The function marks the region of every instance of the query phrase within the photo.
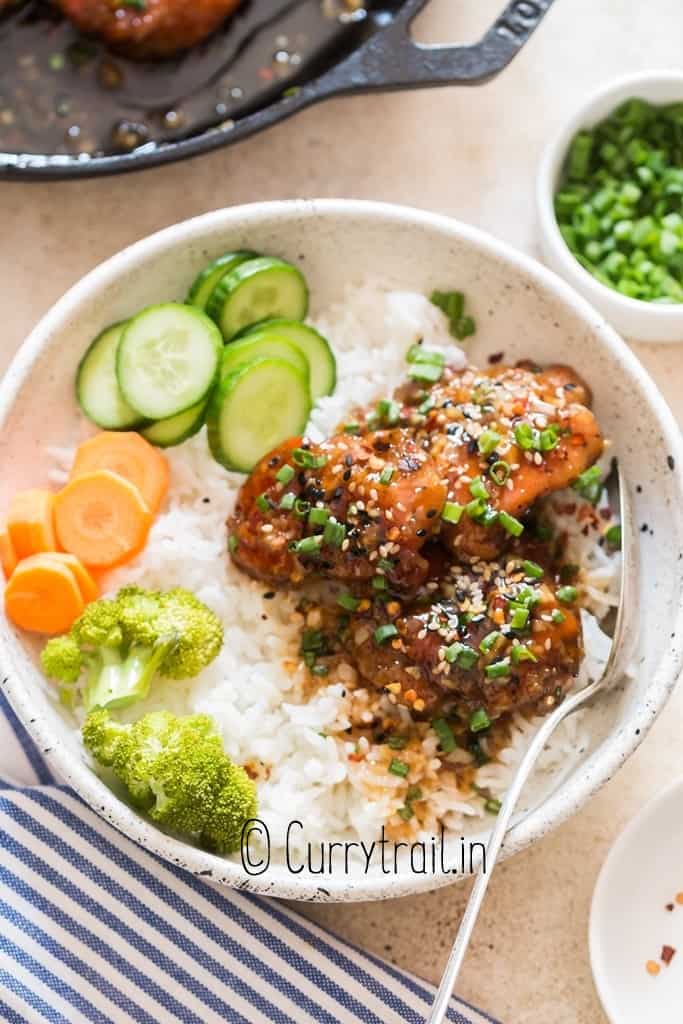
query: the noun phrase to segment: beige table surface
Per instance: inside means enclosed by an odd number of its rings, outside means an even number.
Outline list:
[[[133,176],[72,184],[28,185],[0,184],[0,260],[3,303],[0,355],[1,371],[34,322],[66,288],[105,257],[152,231],[216,207],[260,199],[305,196],[366,197],[411,204],[447,213],[482,227],[526,250],[535,251],[534,174],[544,140],[581,99],[613,75],[653,67],[682,66],[683,10],[680,0],[557,0],[545,22],[511,68],[491,85],[476,89],[448,89],[331,101],[247,142],[199,160]],[[682,771],[680,735],[683,697],[679,691],[633,760],[582,812],[533,849],[498,868],[459,984],[462,995],[510,1024],[599,1024],[604,1021],[593,989],[587,955],[587,921],[591,893],[599,867],[613,839],[644,799]],[[438,977],[467,892],[458,886],[429,895],[386,903],[310,908],[310,915],[351,939],[431,980]],[[502,6],[502,0],[433,0],[416,27],[420,38],[431,42],[473,39]],[[642,345],[636,349],[679,416],[683,418],[683,349]]]

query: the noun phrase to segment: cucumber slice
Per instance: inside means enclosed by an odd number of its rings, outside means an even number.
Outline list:
[[[117,378],[125,400],[144,417],[155,421],[169,418],[194,406],[207,396],[214,382],[223,348],[221,336],[215,324],[199,309],[175,302],[149,307],[134,317],[124,329],[117,353]]]
[[[297,346],[273,333],[263,336],[259,333],[255,333],[253,337],[248,335],[225,346],[221,363],[220,376],[224,377],[246,362],[250,362],[257,358],[279,358],[291,363],[305,375],[307,382],[309,378],[309,364],[306,357]]]
[[[76,379],[76,396],[82,411],[91,421],[104,430],[123,430],[133,428],[144,422],[144,418],[126,402],[119,388],[116,373],[116,359],[120,339],[127,322],[124,321],[110,326],[100,333],[89,346],[78,367]]]
[[[308,360],[310,371],[310,386],[312,398],[314,402],[319,398],[333,393],[336,385],[336,361],[328,341],[313,328],[296,320],[277,318],[260,324],[243,333],[239,338],[250,338],[270,336],[272,334],[287,340],[301,350]],[[230,347],[237,343],[232,341]]]
[[[308,308],[308,291],[305,279],[298,268],[284,261],[269,257],[260,257],[242,263],[220,279],[211,295],[206,307],[208,315],[218,324],[226,341],[231,339],[244,328],[270,318],[304,319]]]
[[[143,437],[152,444],[158,447],[165,448],[176,446],[191,438],[200,430],[204,423],[204,416],[207,403],[206,399],[202,399],[199,403],[187,410],[167,419],[157,421],[140,431]]]
[[[242,262],[256,258],[258,254],[247,250],[226,253],[210,263],[202,270],[193,283],[188,293],[186,303],[204,310],[211,294],[219,280]]]
[[[227,468],[246,473],[250,471],[259,460],[279,443],[304,431],[311,408],[310,395],[306,378],[296,367],[282,359],[260,358],[238,368],[220,380],[211,397],[207,412],[207,422],[209,445],[215,459]]]

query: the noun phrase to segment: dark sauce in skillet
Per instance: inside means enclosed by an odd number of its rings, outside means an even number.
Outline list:
[[[0,18],[0,152],[93,156],[120,153],[192,136],[208,130],[228,131],[236,119],[277,99],[285,91],[314,76],[353,47],[391,15],[392,1],[376,4],[354,0],[247,0],[219,31],[201,45],[176,58],[158,62],[134,62],[109,51],[97,41],[80,35],[47,0],[24,0]]]

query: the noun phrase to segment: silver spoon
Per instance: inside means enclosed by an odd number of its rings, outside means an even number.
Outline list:
[[[619,466],[609,476],[617,480],[622,542],[622,560],[620,578],[620,591],[610,652],[603,671],[599,678],[581,690],[568,696],[542,723],[518,767],[500,808],[483,857],[445,969],[426,1024],[442,1024],[444,1019],[493,870],[514,810],[522,790],[537,760],[557,726],[566,718],[589,701],[622,675],[629,661],[635,640],[635,630],[626,631],[627,610],[633,608],[638,570],[629,500]]]

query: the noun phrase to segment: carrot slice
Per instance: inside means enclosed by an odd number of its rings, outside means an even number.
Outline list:
[[[167,461],[160,451],[135,432],[103,432],[85,442],[78,448],[70,476],[72,480],[84,474],[104,469],[116,473],[137,487],[151,513],[156,515],[168,489],[169,481],[169,471]]]
[[[11,500],[7,523],[7,531],[18,561],[38,553],[57,550],[57,546],[53,522],[54,495],[46,490],[32,489],[16,493]]]
[[[9,579],[17,565],[18,561],[14,547],[7,531],[0,531],[0,563],[6,579]]]
[[[91,574],[77,557],[72,554],[61,552],[56,552],[52,553],[47,553],[45,556],[53,559],[64,565],[71,570],[78,584],[85,604],[88,604],[98,599],[100,592],[99,586]]]
[[[67,632],[84,609],[84,601],[74,574],[66,565],[59,564],[51,555],[37,554],[21,561],[12,575],[5,590],[5,609],[8,618],[19,628],[48,635],[57,635]]]
[[[73,478],[55,498],[55,525],[59,543],[65,550],[79,558],[86,567],[97,569],[111,568],[124,563],[136,555],[144,546],[152,520],[152,516],[138,489],[125,478],[108,470],[99,470]]]

